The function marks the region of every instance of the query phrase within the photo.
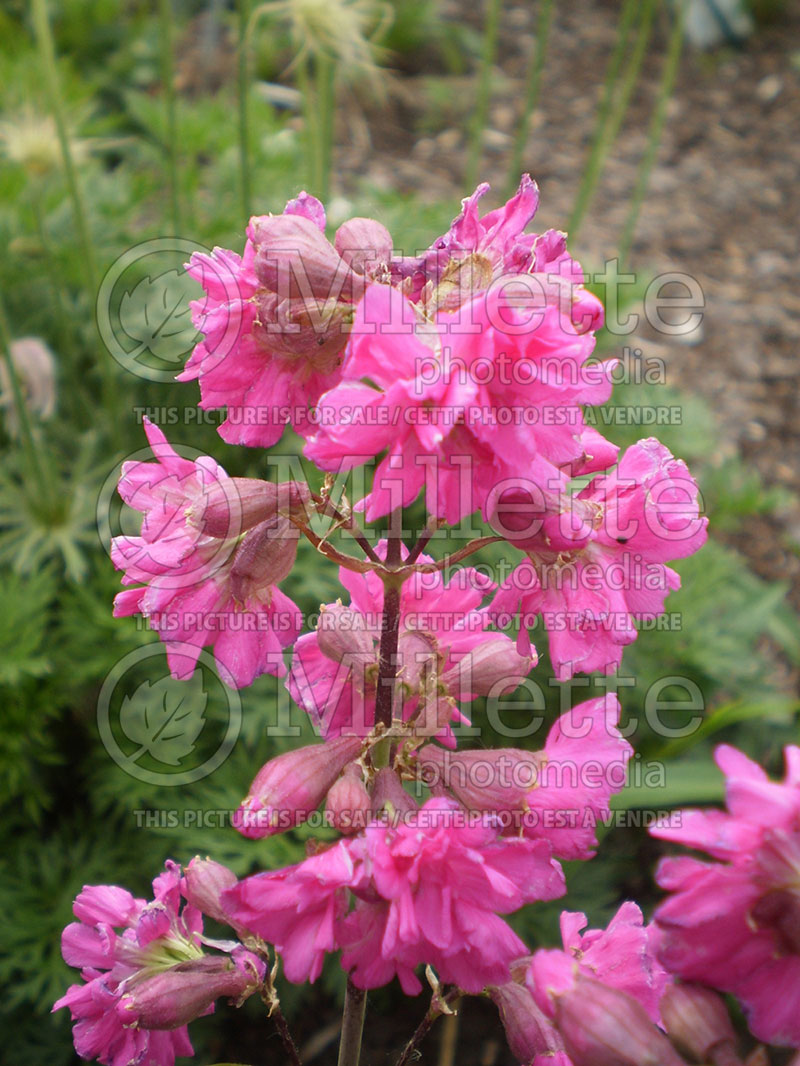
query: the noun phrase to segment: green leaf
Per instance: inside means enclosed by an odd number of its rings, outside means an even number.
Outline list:
[[[149,680],[142,682],[132,696],[125,696],[120,711],[120,726],[128,739],[141,747],[132,759],[145,752],[166,765],[177,766],[184,757],[192,752],[205,723],[204,715],[208,698],[202,687],[202,674],[198,670],[189,682],[179,682],[167,676],[152,685]]]

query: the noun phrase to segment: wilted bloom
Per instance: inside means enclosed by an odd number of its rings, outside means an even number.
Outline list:
[[[625,902],[605,929],[591,929],[581,932],[587,924],[586,916],[579,912],[562,912],[560,924],[564,950],[539,950],[532,957],[526,976],[528,986],[538,1005],[548,1016],[553,1017],[555,999],[581,979],[591,978],[628,995],[638,1003],[652,1022],[660,1023],[659,1002],[671,978],[657,958],[658,932],[652,925],[644,925],[641,911],[635,903]]]
[[[573,1066],[566,1054],[561,1037],[550,1019],[542,1012],[525,986],[514,982],[509,982],[501,986],[490,988],[489,995],[497,1007],[503,1025],[510,1050],[523,1066]]]
[[[138,586],[117,594],[114,605],[115,616],[143,613],[165,643],[172,675],[182,680],[191,676],[202,648],[212,644],[219,672],[225,682],[236,687],[246,686],[263,672],[285,673],[281,652],[299,633],[302,622],[298,607],[276,587],[290,572],[296,556],[297,532],[289,518],[277,513],[249,528],[231,530],[232,535],[220,539],[201,532],[188,518],[205,513],[207,497],[219,494],[227,500],[241,499],[238,488],[215,461],[205,455],[193,462],[178,455],[155,425],[145,420],[145,429],[157,463],[135,462],[124,463],[118,491],[127,504],[144,513],[140,537],[118,536],[112,541],[111,556],[117,568],[125,571],[122,584]],[[245,525],[262,515],[244,506],[237,514]]]
[[[516,687],[527,674],[533,661],[530,656],[518,654],[508,636],[487,631],[489,618],[478,606],[493,584],[471,567],[458,570],[446,584],[440,573],[413,573],[401,589],[396,716],[407,720],[418,714],[422,725],[445,740],[450,740],[449,721],[464,720],[455,703],[494,691],[505,675],[506,688]],[[382,580],[374,573],[357,574],[342,567],[339,580],[350,593],[351,605],[332,604],[323,607],[316,633],[303,635],[297,642],[287,685],[294,700],[309,713],[326,738],[347,730],[367,734],[373,725],[384,589]],[[432,705],[437,712],[432,723],[425,714],[425,708]],[[376,546],[379,555],[385,552],[385,541]],[[433,562],[428,556],[420,555],[419,563]]]
[[[668,987],[660,1002],[660,1010],[665,1028],[671,1040],[698,1061],[712,1061],[722,1066],[725,1062],[738,1063],[736,1053],[737,1039],[725,1003],[716,992],[698,985],[672,983]]]
[[[54,354],[40,338],[26,337],[10,342],[10,355],[23,401],[28,409],[40,420],[47,420],[54,414],[56,399],[56,375]],[[8,366],[4,360],[0,360],[0,409],[4,409],[5,424],[9,435],[16,437],[20,430],[18,413]]]
[[[563,681],[578,671],[586,673],[601,670],[610,674],[620,665],[624,646],[636,639],[635,620],[651,620],[663,613],[666,594],[680,587],[680,577],[664,563],[696,552],[706,540],[707,519],[701,517],[697,486],[685,465],[656,440],[649,437],[626,450],[614,472],[598,476],[566,507],[563,495],[555,494],[557,510],[526,532],[520,544],[528,555],[502,584],[492,604],[492,614],[499,623],[520,615],[520,648],[528,646],[527,630],[541,615],[549,635],[550,656],[557,676]],[[520,505],[520,520],[534,519],[541,501],[534,495],[527,514],[525,500]]]
[[[618,730],[619,702],[615,694],[611,694],[578,705],[556,721],[550,731],[543,750],[536,752],[517,749],[471,750],[448,752],[431,744],[421,749],[417,758],[421,777],[427,785],[438,784],[450,790],[470,811],[494,812],[505,831],[548,841],[555,855],[563,859],[588,859],[594,851],[597,824],[608,815],[610,796],[623,788],[626,778],[626,767],[633,750]]]
[[[654,915],[663,935],[661,958],[667,968],[686,981],[704,984],[735,996],[742,1003],[752,1032],[762,1042],[800,1047],[800,827],[800,747],[785,748],[786,774],[783,783],[771,782],[762,768],[736,749],[723,745],[716,749],[715,760],[727,778],[727,811],[682,810],[679,824],[651,828],[653,835],[708,853],[716,862],[706,862],[686,856],[663,859],[657,870],[657,882],[671,894]]]
[[[234,824],[246,837],[259,838],[286,831],[305,822],[318,807],[346,765],[358,756],[362,742],[359,737],[343,736],[324,744],[311,745],[284,753],[266,763],[253,781],[248,795],[234,817]]]
[[[81,1058],[96,1059],[108,1066],[128,1066],[132,1062],[172,1066],[176,1057],[194,1054],[186,1027],[188,1021],[214,1010],[214,1001],[222,996],[240,1001],[252,992],[264,977],[264,963],[236,942],[212,942],[227,953],[210,956],[203,951],[202,918],[199,910],[188,904],[181,909],[181,874],[178,865],[168,861],[165,872],[153,881],[154,899],[149,904],[117,886],[86,886],[75,900],[74,912],[79,921],[66,926],[61,942],[66,963],[80,968],[84,984],[73,984],[52,1010],[68,1007],[73,1018],[75,1047]]]
[[[334,246],[325,239],[325,210],[316,198],[303,193],[288,203],[282,215],[251,218],[243,256],[218,248],[210,255],[195,252],[186,270],[205,288],[206,297],[193,303],[195,325],[204,335],[178,380],[199,380],[202,409],[227,407],[227,417],[218,430],[226,442],[271,447],[280,437],[287,422],[300,431],[307,429],[307,411],[325,390],[338,383],[340,365],[356,305],[370,281],[386,279],[392,242],[384,227],[371,220],[352,220],[340,229]]]
[[[581,331],[600,328],[604,319],[601,303],[582,286],[585,279],[580,264],[570,258],[566,250],[566,234],[552,229],[542,234],[524,232],[538,209],[540,190],[529,174],[523,174],[516,194],[501,207],[480,217],[479,202],[489,190],[489,183],[482,183],[471,196],[462,201],[462,209],[446,234],[436,239],[421,257],[395,260],[392,272],[406,295],[427,307],[445,304],[454,309],[502,278],[534,274],[548,279],[549,285],[562,285],[564,307]]]
[[[31,107],[27,107],[18,115],[0,122],[0,145],[6,158],[22,167],[30,178],[38,179],[61,169],[63,161],[58,135],[54,120],[51,116],[37,114]],[[82,163],[88,155],[89,142],[84,138],[69,137],[70,157],[78,164]]]

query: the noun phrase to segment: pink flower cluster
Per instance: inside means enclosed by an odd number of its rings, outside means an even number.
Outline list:
[[[317,979],[326,953],[342,949],[342,963],[358,988],[377,988],[397,976],[406,992],[413,995],[422,988],[413,970],[420,964],[433,965],[442,979],[477,994],[484,986],[508,980],[510,963],[524,953],[526,947],[498,915],[511,913],[527,902],[556,898],[565,892],[563,875],[545,842],[502,838],[488,819],[469,820],[454,801],[434,798],[393,825],[379,818],[360,835],[314,855],[295,867],[249,877],[224,894],[223,901],[231,921],[260,935],[283,955],[286,974],[293,982]],[[348,912],[348,889],[356,903]]]
[[[761,1041],[800,1048],[800,747],[785,748],[786,776],[782,783],[770,781],[763,769],[735,748],[719,746],[715,761],[726,776],[727,811],[683,810],[680,826],[652,828],[653,835],[709,854],[711,863],[687,856],[664,858],[657,870],[657,883],[671,894],[654,915],[663,935],[661,958],[668,969],[682,978],[731,994],[743,1004],[751,1030]]]
[[[84,983],[72,985],[52,1009],[68,1008],[73,1018],[75,1047],[81,1057],[100,1061],[107,1066],[171,1066],[177,1056],[193,1055],[186,1022],[214,1010],[214,1001],[221,997],[241,1002],[257,988],[266,973],[263,961],[236,941],[210,943],[225,953],[209,955],[204,950],[202,911],[188,902],[181,910],[181,897],[192,899],[192,890],[176,864],[168,861],[165,871],[153,881],[154,899],[149,903],[118,886],[86,886],[74,902],[76,921],[65,928],[61,945],[65,962],[80,969]],[[213,869],[203,872],[187,873],[189,881],[217,881],[218,873]]]
[[[375,220],[352,218],[328,242],[323,205],[303,192],[280,215],[251,218],[242,256],[221,249],[193,257],[188,269],[206,291],[192,309],[202,337],[179,379],[199,381],[201,407],[227,409],[219,434],[229,443],[270,448],[289,426],[301,436],[304,456],[325,473],[322,486],[231,477],[209,456],[183,457],[149,421],[144,426],[155,461],[125,463],[118,489],[124,502],[143,515],[140,535],[115,537],[111,555],[126,587],[115,599],[116,615],[143,614],[164,642],[173,676],[188,679],[207,646],[225,683],[243,688],[265,673],[278,675],[322,741],[281,754],[261,767],[233,820],[243,835],[260,839],[304,824],[322,807],[338,838],[310,842],[303,862],[242,879],[207,859],[181,871],[170,862],[149,905],[117,887],[86,888],[64,937],[64,955],[83,975],[57,1005],[72,1010],[77,1051],[111,1066],[171,1066],[176,1055],[192,1053],[185,1025],[223,997],[239,1002],[257,987],[272,1010],[278,1001],[264,962],[273,947],[290,982],[314,981],[334,951],[355,987],[372,990],[397,978],[406,994],[420,991],[419,967],[466,994],[490,993],[500,1009],[513,1051],[535,1066],[604,1066],[598,1053],[623,1026],[637,1048],[656,1047],[665,1066],[680,1062],[664,1034],[658,1005],[669,979],[655,956],[657,934],[634,904],[624,904],[607,929],[583,932],[585,916],[563,912],[563,951],[530,951],[505,919],[527,903],[557,899],[567,891],[561,861],[591,859],[613,796],[623,789],[632,748],[621,733],[616,695],[588,700],[556,719],[541,750],[458,748],[467,704],[516,689],[538,661],[528,633],[544,622],[556,676],[615,670],[639,620],[656,618],[680,578],[667,564],[699,549],[707,536],[698,489],[687,468],[656,440],[642,440],[622,455],[589,424],[583,409],[609,399],[615,360],[591,362],[603,314],[561,232],[526,233],[538,205],[538,189],[526,174],[516,195],[495,211],[479,213],[485,184],[466,200],[449,230],[417,257],[397,255],[388,231]],[[336,564],[347,598],[322,605],[315,630],[303,634],[300,610],[279,587],[293,570],[300,535]],[[423,550],[450,526],[478,512],[493,532],[439,561]],[[492,541],[519,553],[519,561],[500,584],[460,561]],[[787,896],[773,893],[758,915],[773,937],[791,935]],[[424,533],[413,547],[404,543],[403,512],[421,497],[427,513]],[[371,467],[353,503],[333,500],[336,475]],[[212,942],[202,935],[201,912],[232,927],[237,939]],[[772,838],[759,838],[761,885],[770,861]],[[358,523],[389,518],[382,539]],[[340,530],[360,547],[363,558],[344,553]],[[679,951],[667,934],[664,960]]]

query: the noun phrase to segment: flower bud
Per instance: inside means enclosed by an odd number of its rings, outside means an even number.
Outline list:
[[[376,659],[376,648],[372,634],[367,628],[366,618],[363,614],[339,603],[322,605],[317,628],[318,646],[324,655],[335,662],[352,661],[368,663]]]
[[[418,809],[418,805],[404,788],[399,776],[393,769],[385,768],[379,771],[375,778],[372,790],[372,806],[376,814],[385,811],[391,817],[396,814],[402,815],[408,812]]]
[[[555,996],[555,1021],[563,1039],[567,1053],[575,1066],[687,1066],[664,1035],[654,1026],[643,1007],[626,993],[597,981],[578,976],[571,988]]]
[[[392,239],[388,230],[374,219],[355,217],[344,222],[337,231],[334,240],[334,246],[344,262],[357,274],[370,276],[382,267],[387,267],[392,257]]]
[[[419,751],[418,764],[422,781],[430,787],[437,785],[446,788],[470,811],[525,811],[527,794],[536,786],[543,757],[542,753],[513,749],[447,751],[435,745],[427,745]]]
[[[417,692],[433,679],[438,661],[438,656],[435,640],[427,634],[409,629],[400,634],[398,645],[398,679],[412,692]]]
[[[234,825],[243,835],[253,838],[266,837],[295,827],[304,821],[316,810],[347,763],[358,757],[362,742],[359,737],[346,736],[321,744],[311,745],[285,753],[269,761],[259,772],[254,780],[249,793],[234,817]]]
[[[518,687],[538,661],[536,655],[520,655],[513,641],[503,634],[497,634],[481,641],[466,655],[461,658],[443,674],[442,681],[448,690],[459,698],[467,698],[492,694],[497,696],[501,687],[505,693]]]
[[[222,892],[236,884],[237,878],[233,871],[209,858],[203,859],[196,855],[185,868],[180,890],[189,904],[208,916],[227,925],[228,921],[220,901]]]
[[[565,486],[560,492],[542,488],[531,479],[518,479],[514,482],[505,482],[489,495],[484,506],[484,517],[494,531],[522,550],[562,552],[580,550],[587,544],[593,532],[598,510],[593,504],[568,493]]]
[[[352,303],[363,293],[364,283],[353,272],[313,221],[301,215],[257,216],[251,220],[248,233],[255,248],[254,271],[259,280],[270,291],[277,294],[280,300],[343,300]]]
[[[144,1029],[153,1030],[168,1030],[177,1028],[209,1012],[218,997],[240,1000],[252,992],[264,976],[264,964],[253,954],[242,949],[235,960],[227,956],[206,956],[190,962],[182,963],[133,983],[120,1000],[116,1008],[125,1025],[135,1024]]]
[[[214,482],[205,493],[194,502],[187,512],[187,520],[204,534],[217,538],[227,538],[236,537],[258,524],[280,516],[307,518],[311,494],[307,485],[299,482],[280,483],[248,478],[230,478]]]
[[[230,576],[231,590],[236,600],[243,603],[253,594],[279,583],[290,573],[296,559],[298,533],[289,519],[279,516],[256,525],[247,532],[235,552]]]
[[[669,1036],[677,1045],[699,1061],[726,1062],[725,1054],[731,1063],[739,1062],[736,1052],[736,1037],[724,1000],[715,992],[699,985],[683,984],[672,984],[666,990],[659,1003],[659,1007],[666,1030]]]
[[[360,767],[356,764],[351,764],[329,790],[326,802],[326,812],[333,827],[343,834],[349,835],[363,830],[371,819],[372,799],[364,784]]]
[[[503,1025],[510,1050],[520,1063],[531,1063],[537,1055],[547,1055],[549,1061],[555,1053],[564,1051],[563,1044],[556,1030],[539,1008],[526,988],[514,982],[510,982],[502,986],[489,988],[489,995],[497,1007]]]

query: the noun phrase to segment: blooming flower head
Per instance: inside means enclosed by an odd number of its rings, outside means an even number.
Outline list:
[[[353,845],[360,852],[368,881],[354,886],[357,904],[344,921],[340,941],[343,948],[342,963],[357,986],[365,988],[380,987],[396,975],[409,995],[421,989],[413,970],[420,964],[433,965],[440,978],[473,993],[508,980],[510,963],[526,951],[524,945],[500,917],[531,901],[558,898],[564,891],[563,873],[544,842],[501,838],[489,819],[468,819],[451,800],[432,799],[393,828],[377,821]]]
[[[634,620],[651,620],[663,613],[666,594],[680,587],[680,577],[665,562],[691,554],[705,543],[707,519],[700,517],[697,486],[683,462],[675,459],[657,440],[649,438],[626,450],[614,472],[597,476],[569,502],[558,496],[549,515],[541,509],[550,500],[532,494],[526,519],[524,505],[518,505],[518,519],[525,520],[524,532],[508,530],[509,520],[504,518],[504,534],[528,554],[501,586],[491,606],[496,620],[520,616],[520,648],[527,646],[527,630],[540,614],[548,631],[550,653],[556,674],[563,681],[577,672],[614,671],[621,661],[623,648],[637,638]]]
[[[670,980],[669,975],[657,958],[659,936],[656,927],[644,925],[641,911],[635,903],[625,902],[605,929],[586,929],[587,917],[579,912],[562,912],[560,924],[564,950],[540,950],[533,955],[526,974],[527,985],[539,1006],[549,1016],[553,1016],[553,997],[573,983],[578,976],[590,978],[626,993],[639,1002],[653,1022],[660,1023],[659,1002]]]
[[[549,732],[543,751],[536,752],[514,749],[470,750],[451,753],[429,744],[418,752],[419,771],[425,784],[448,788],[469,810],[493,813],[508,834],[521,834],[530,839],[546,839],[557,857],[569,860],[590,858],[594,853],[597,823],[609,815],[609,797],[623,788],[626,778],[626,767],[633,750],[617,729],[620,708],[617,696],[612,694],[577,705],[558,719]]]
[[[116,595],[114,615],[144,614],[165,643],[172,675],[182,680],[192,675],[202,647],[212,645],[223,681],[238,688],[247,685],[263,672],[283,673],[282,649],[292,642],[302,626],[299,609],[276,586],[292,569],[296,553],[296,533],[288,517],[275,511],[261,522],[259,512],[243,507],[231,513],[237,519],[224,537],[209,536],[190,522],[191,513],[205,514],[208,495],[236,498],[235,483],[213,459],[203,456],[193,462],[178,455],[155,425],[147,421],[144,427],[157,462],[133,462],[124,464],[118,491],[127,504],[144,513],[140,537],[119,536],[113,539],[111,553],[114,564],[124,572],[123,584],[136,586]]]
[[[218,430],[227,442],[268,447],[276,443],[288,422],[302,432],[308,407],[339,380],[339,369],[356,302],[369,282],[384,276],[391,253],[391,238],[383,226],[370,220],[352,220],[341,227],[332,246],[325,238],[325,211],[318,200],[304,192],[288,203],[282,215],[254,217],[250,221],[243,256],[218,248],[211,254],[195,253],[186,269],[204,288],[207,296],[193,304],[195,326],[204,334],[178,380],[200,380],[202,409],[227,407],[227,417]]]
[[[583,274],[563,250],[563,236],[523,234],[539,196],[529,178],[504,208],[479,219],[475,204],[486,188],[479,189],[451,230],[417,261],[392,260],[393,288],[370,287],[356,309],[340,382],[320,399],[316,415],[318,427],[306,446],[306,455],[327,470],[349,469],[381,455],[371,492],[363,502],[369,520],[412,502],[424,487],[428,512],[454,523],[482,505],[495,484],[526,466],[544,480],[566,464],[581,465],[588,436],[581,405],[605,402],[610,394],[612,362],[586,366],[594,346],[593,330],[602,322],[600,304],[582,288]],[[569,277],[550,271],[564,262],[575,268]]]
[[[771,782],[762,768],[736,749],[723,745],[716,749],[715,759],[726,777],[727,811],[684,810],[678,825],[652,827],[652,835],[708,853],[714,862],[687,857],[665,857],[657,869],[656,880],[670,895],[654,915],[663,935],[661,958],[666,968],[688,981],[695,981],[736,996],[744,1007],[751,1030],[761,1041],[800,1048],[800,747],[785,748],[786,772],[784,782]]]
[[[399,705],[395,717],[416,715],[428,736],[440,734],[449,739],[449,720],[463,720],[456,701],[473,699],[500,687],[515,687],[527,674],[534,660],[530,655],[519,655],[507,636],[488,631],[489,617],[478,606],[494,584],[471,568],[463,568],[446,583],[440,572],[414,572],[401,590],[397,698]],[[351,596],[351,605],[331,604],[322,608],[317,632],[303,636],[297,641],[287,685],[292,696],[328,738],[348,730],[364,736],[373,726],[384,589],[376,573],[360,574],[341,568],[340,580]],[[434,561],[423,553],[418,560],[421,565]],[[385,541],[377,545],[378,555],[385,554]]]
[[[342,948],[342,964],[358,988],[380,987],[397,975],[406,993],[415,994],[421,986],[413,970],[421,964],[434,966],[441,979],[477,994],[484,986],[507,982],[511,962],[525,952],[525,946],[499,915],[508,914],[530,901],[555,898],[564,893],[563,873],[544,842],[502,838],[488,819],[468,819],[453,801],[433,798],[420,809],[406,813],[397,826],[378,819],[364,833],[341,842],[293,867],[248,878],[222,895],[230,920],[273,943],[282,956],[287,977],[294,982],[318,977],[325,953]],[[348,915],[348,890],[355,898],[355,905]]]
[[[210,956],[203,952],[202,915],[188,903],[181,911],[181,870],[175,863],[168,862],[165,871],[153,881],[154,900],[148,903],[117,886],[86,886],[74,902],[76,921],[65,928],[61,946],[66,963],[80,968],[84,983],[72,985],[52,1010],[69,1007],[74,1023],[74,1041],[77,1052],[83,1058],[96,1059],[107,1066],[172,1066],[176,1057],[194,1054],[185,1023],[214,1009],[214,1001],[222,996],[239,1000],[246,997],[264,977],[264,963],[235,942],[221,944],[227,954]]]

